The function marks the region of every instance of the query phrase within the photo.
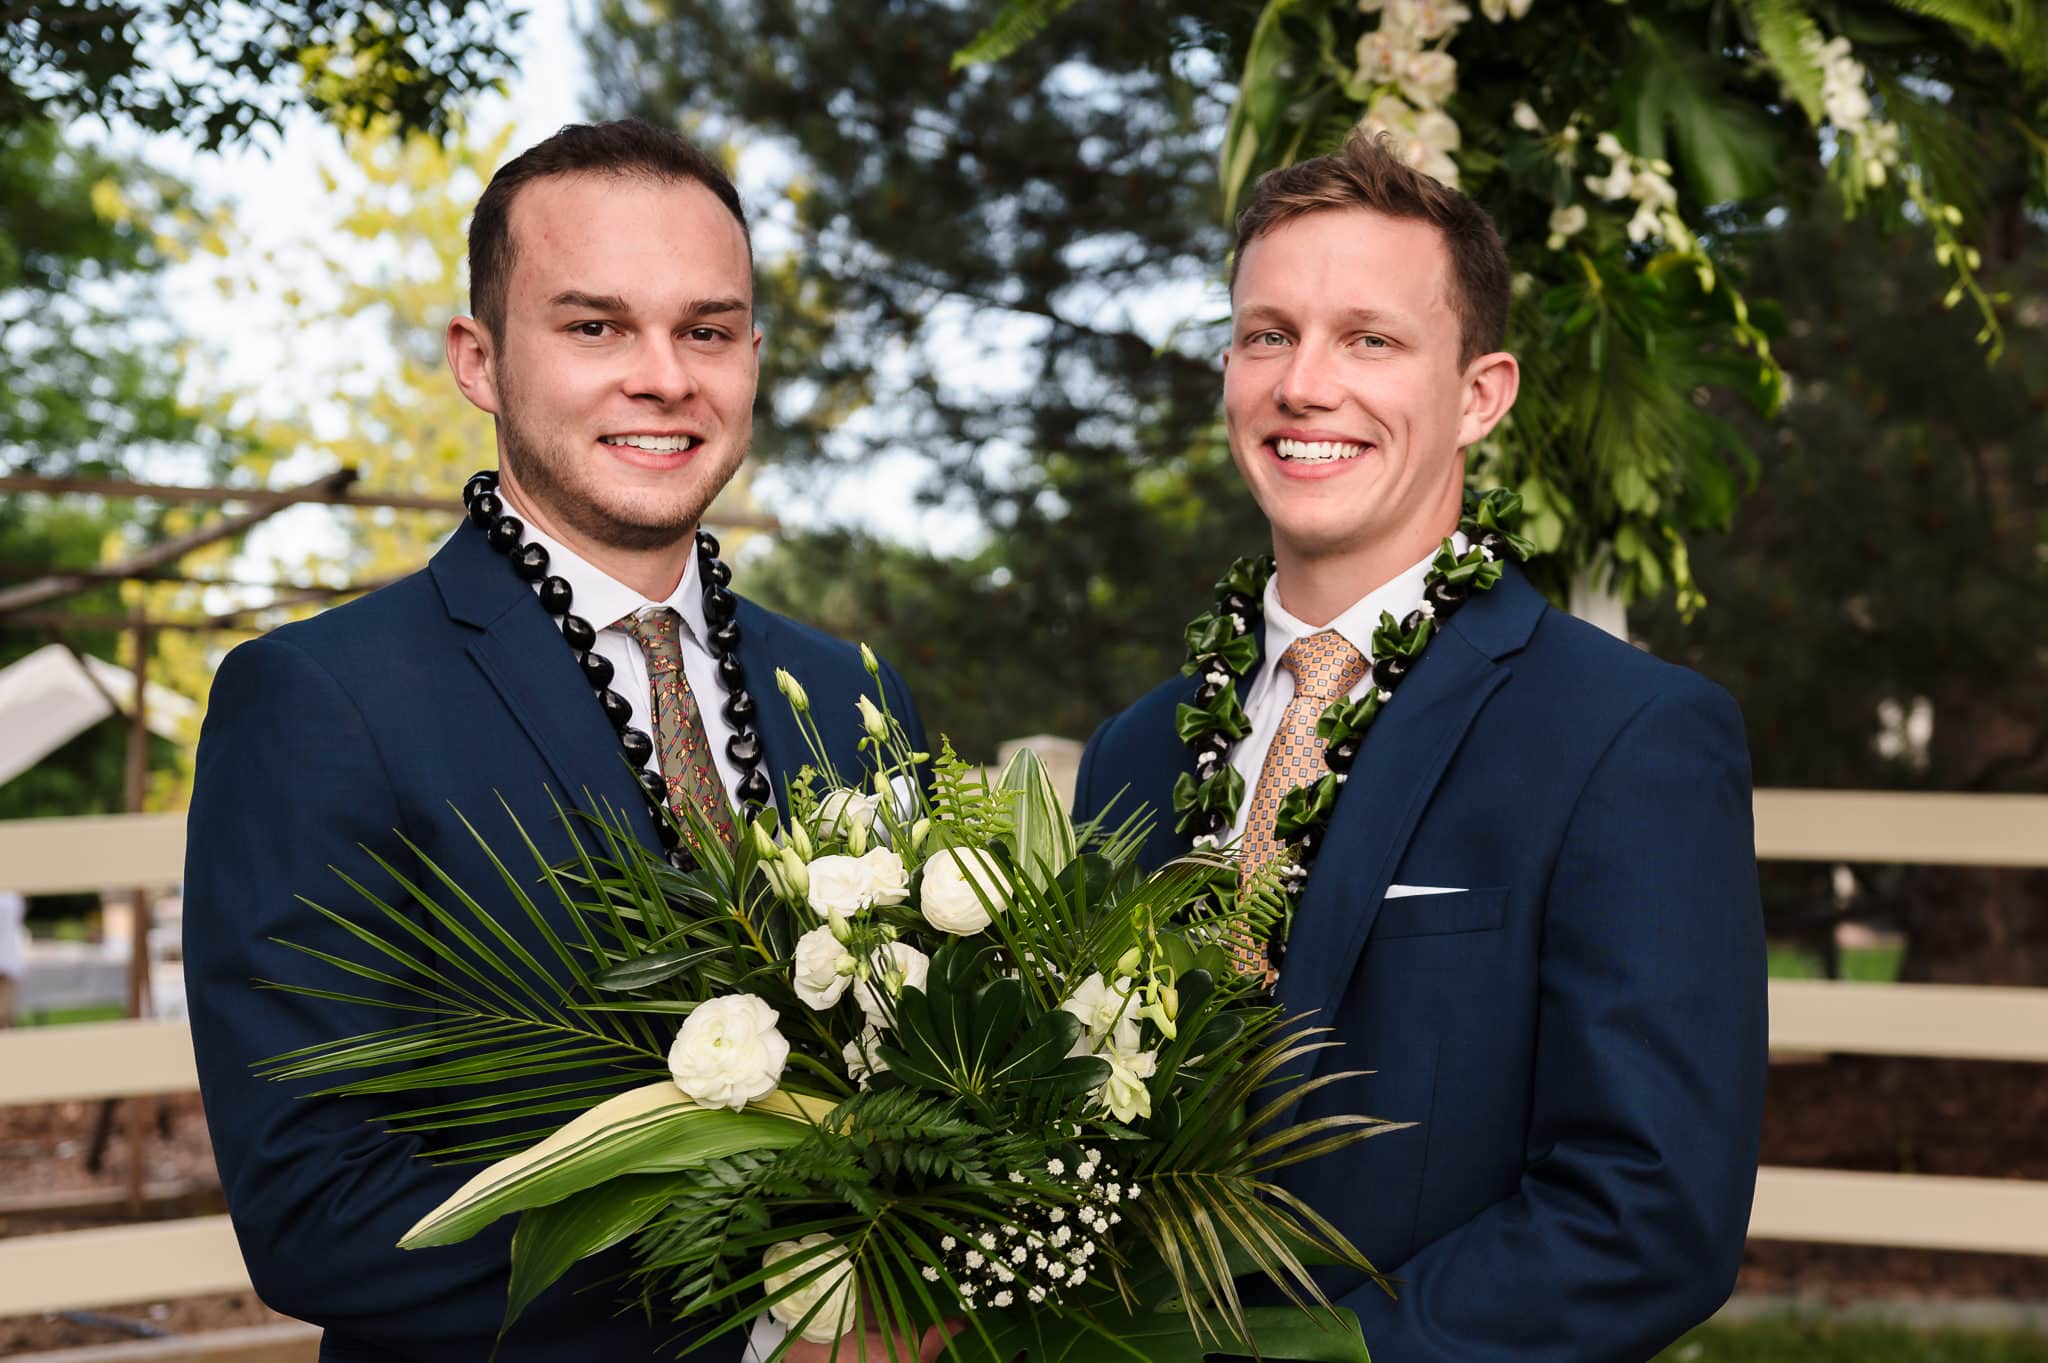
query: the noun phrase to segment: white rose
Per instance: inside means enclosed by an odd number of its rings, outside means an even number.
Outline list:
[[[1097,1053],[1104,1042],[1127,1051],[1135,1051],[1139,1041],[1137,1008],[1132,1000],[1130,981],[1109,982],[1098,972],[1089,975],[1061,1007],[1078,1018],[1085,1028],[1085,1035],[1079,1039],[1070,1054],[1081,1055]]]
[[[856,825],[866,828],[873,824],[881,803],[881,796],[846,788],[836,788],[826,793],[818,805],[817,826],[822,836],[847,836]]]
[[[1145,1081],[1156,1073],[1157,1052],[1120,1048],[1113,1045],[1101,1055],[1110,1065],[1110,1074],[1096,1093],[1097,1100],[1121,1123],[1151,1116],[1151,1096]]]
[[[869,876],[868,889],[871,905],[893,905],[903,903],[909,896],[909,875],[900,854],[888,847],[876,847],[863,854],[858,860]]]
[[[796,1329],[816,1305],[824,1303],[801,1329],[802,1338],[813,1343],[830,1343],[854,1326],[854,1280],[844,1248],[834,1254],[810,1255],[784,1273],[769,1273],[762,1287],[771,1296],[784,1287],[822,1269],[818,1276],[769,1307],[771,1317],[789,1329]],[[817,1232],[792,1242],[782,1242],[770,1247],[763,1256],[763,1269],[772,1269],[777,1263],[831,1242],[832,1236]]]
[[[812,1009],[821,1011],[834,1007],[851,983],[855,960],[834,935],[830,926],[824,925],[806,932],[797,942],[794,955],[793,983],[800,1000]]]
[[[856,1038],[848,1042],[841,1053],[849,1077],[865,1090],[874,1074],[887,1071],[890,1067],[878,1052],[884,1036],[878,1027],[870,1025]]]
[[[872,872],[859,858],[836,854],[820,857],[808,864],[809,884],[806,899],[811,908],[823,918],[852,918],[872,906]]]
[[[989,905],[1002,909],[1010,887],[999,865],[987,852],[976,849],[945,848],[934,855],[925,865],[919,904],[923,916],[935,929],[962,937],[980,932],[992,922]]]
[[[740,994],[714,998],[698,1005],[684,1021],[669,1053],[670,1070],[680,1090],[702,1106],[738,1109],[774,1090],[788,1058],[789,1044],[776,1028],[778,1015],[766,1002],[754,995]]]
[[[871,976],[855,987],[855,998],[872,1027],[886,1027],[893,1009],[891,1002],[907,987],[924,990],[931,962],[927,956],[905,943],[899,941],[890,943],[873,953],[870,959]]]

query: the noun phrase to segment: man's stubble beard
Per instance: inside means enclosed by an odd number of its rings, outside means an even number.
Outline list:
[[[518,487],[569,530],[591,542],[628,552],[647,552],[670,547],[689,535],[699,524],[706,509],[737,472],[747,452],[746,445],[708,481],[695,487],[696,495],[659,519],[630,519],[603,505],[576,481],[577,456],[554,443],[531,434],[521,420],[516,391],[500,374],[498,385],[500,411],[497,418],[505,460]]]

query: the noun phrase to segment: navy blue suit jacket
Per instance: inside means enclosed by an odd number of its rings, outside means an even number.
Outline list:
[[[462,1363],[487,1357],[505,1308],[508,1225],[459,1246],[400,1252],[399,1235],[476,1171],[418,1159],[418,1140],[384,1132],[377,1103],[308,1098],[309,1088],[255,1079],[250,1062],[292,1049],[394,1024],[401,1016],[254,987],[256,978],[356,991],[371,987],[276,944],[279,938],[362,961],[364,948],[295,900],[297,895],[374,923],[374,912],[338,879],[336,867],[402,903],[358,845],[373,848],[412,878],[421,874],[402,833],[488,907],[543,960],[551,960],[456,814],[468,817],[517,870],[508,808],[551,860],[570,855],[572,831],[556,817],[549,793],[582,807],[629,811],[651,844],[654,829],[613,734],[552,620],[478,530],[463,525],[424,570],[384,590],[234,649],[217,674],[201,741],[189,825],[185,921],[190,1010],[204,1103],[229,1206],[257,1293],[273,1307],[324,1327],[323,1360]],[[857,772],[855,694],[874,689],[853,647],[741,601],[742,659],[777,796],[809,752],[771,678],[779,665],[803,681],[836,765]],[[583,1267],[528,1308],[497,1356],[508,1363],[621,1363],[677,1355],[674,1333],[617,1311],[615,1287],[599,1280],[626,1266],[619,1254]],[[888,704],[923,745],[913,706],[898,677],[884,670]],[[731,1334],[690,1354],[693,1363],[734,1363],[744,1342]]]
[[[1277,994],[1283,1009],[1331,1028],[1343,1046],[1317,1055],[1318,1071],[1377,1071],[1321,1089],[1299,1104],[1296,1119],[1348,1112],[1419,1123],[1289,1171],[1284,1183],[1341,1228],[1397,1285],[1397,1299],[1355,1276],[1333,1280],[1340,1304],[1358,1311],[1373,1357],[1392,1363],[1641,1363],[1726,1300],[1741,1256],[1753,1191],[1767,1055],[1764,958],[1745,739],[1736,705],[1721,689],[1555,610],[1516,571],[1451,617],[1366,738],[1297,912]],[[1197,682],[1178,677],[1104,725],[1089,744],[1078,779],[1077,814],[1089,817],[1118,795],[1166,812],[1175,776],[1191,767],[1172,721]],[[1143,853],[1154,866],[1188,850],[1167,813]],[[1461,893],[1384,899],[1389,884],[1460,888]]]

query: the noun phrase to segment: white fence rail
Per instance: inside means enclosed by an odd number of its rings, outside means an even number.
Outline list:
[[[2048,1255],[2048,1181],[1949,1178],[1768,1167],[1760,1170],[1750,1234],[1761,1238]],[[1765,859],[2030,867],[2048,866],[2048,796],[1928,795],[1767,790],[1756,793],[1758,856]],[[1781,980],[1770,985],[1771,1043],[1775,1049],[2048,1063],[2048,990]],[[224,1217],[200,1217],[160,1224],[0,1239],[0,1316],[249,1287],[230,1228]],[[0,1033],[0,1106],[86,1098],[143,1096],[190,1089],[196,1084],[189,1033],[181,1022],[122,1022]],[[0,882],[31,893],[176,884],[183,857],[183,821],[176,814],[0,822]]]

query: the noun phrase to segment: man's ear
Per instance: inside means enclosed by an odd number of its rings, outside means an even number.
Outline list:
[[[1484,438],[1505,417],[1515,401],[1519,387],[1519,365],[1514,356],[1506,352],[1494,352],[1477,358],[1466,367],[1457,444],[1462,449]]]
[[[461,392],[476,407],[495,416],[500,410],[495,378],[495,351],[488,330],[473,316],[457,316],[448,323],[445,339],[446,352],[451,371]]]

